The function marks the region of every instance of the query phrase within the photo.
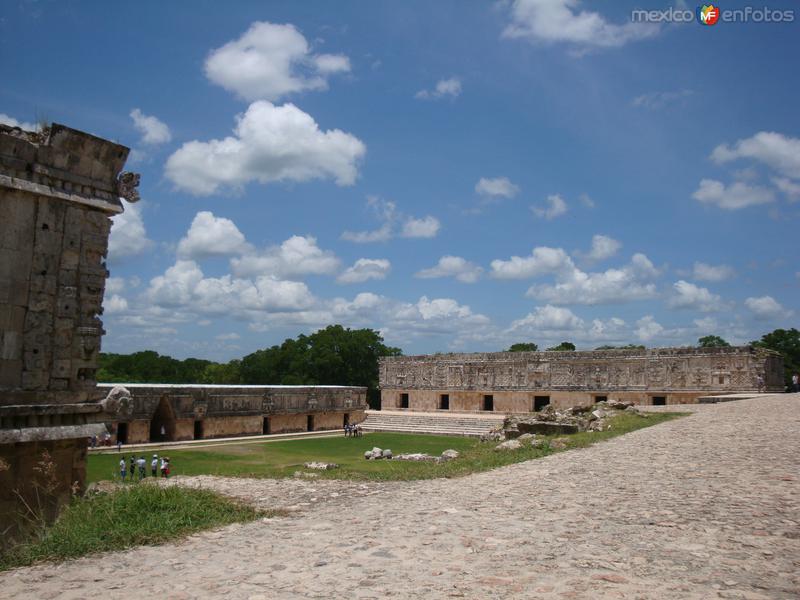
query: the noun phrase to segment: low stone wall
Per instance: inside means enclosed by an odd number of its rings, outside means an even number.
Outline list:
[[[551,405],[557,408],[566,408],[574,406],[588,406],[604,398],[608,400],[629,401],[641,405],[652,405],[662,398],[664,404],[693,404],[705,392],[686,393],[664,392],[571,392],[556,392],[544,390],[539,392],[501,392],[490,390],[484,390],[469,392],[455,392],[447,390],[382,390],[382,408],[388,410],[403,409],[430,412],[441,410],[453,412],[485,412],[485,396],[492,396],[492,411],[503,413],[521,413],[535,411],[538,401],[542,405]],[[402,398],[403,393],[408,395],[408,405],[404,408]],[[447,395],[447,408],[443,408],[442,398]]]

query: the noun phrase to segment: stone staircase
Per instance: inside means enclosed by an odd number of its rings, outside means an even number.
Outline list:
[[[402,411],[368,411],[366,420],[361,423],[362,429],[366,432],[373,432],[382,431],[404,433],[445,435],[478,437],[494,427],[502,425],[505,414],[474,414],[464,413],[460,414],[408,412]]]

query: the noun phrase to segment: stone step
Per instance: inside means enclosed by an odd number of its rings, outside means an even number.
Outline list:
[[[364,431],[389,431],[403,433],[448,435],[476,437],[503,423],[504,417],[500,415],[484,416],[458,416],[427,414],[384,413],[372,412],[367,415],[366,420],[361,424]]]

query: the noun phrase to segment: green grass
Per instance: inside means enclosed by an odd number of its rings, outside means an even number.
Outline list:
[[[268,513],[240,504],[210,491],[173,486],[137,485],[76,500],[64,510],[56,522],[45,530],[39,538],[13,548],[0,555],[0,570],[28,565],[45,560],[62,560],[99,552],[120,550],[138,545],[159,543],[187,535],[194,532],[235,522],[250,521]]]
[[[303,463],[313,461],[335,462],[340,465],[340,469],[318,472],[320,477],[359,480],[405,480],[460,476],[542,456],[553,452],[548,447],[535,449],[528,447],[512,452],[494,452],[494,444],[480,442],[473,438],[392,433],[370,433],[361,438],[330,437],[263,443],[250,443],[202,449],[169,449],[162,451],[170,455],[173,474],[190,475],[206,474],[210,475],[277,478],[292,476],[296,470],[304,471]],[[615,417],[611,430],[576,434],[568,437],[568,448],[582,447],[621,434],[675,418],[679,414],[653,413],[648,418],[627,414]],[[366,461],[362,454],[374,446],[391,449],[395,455],[408,452],[421,452],[437,455],[449,448],[459,451],[462,455],[458,460],[440,464],[423,462],[387,461]],[[117,470],[120,454],[94,454],[89,457],[88,477],[90,481],[118,478]],[[148,460],[154,451],[149,451]]]

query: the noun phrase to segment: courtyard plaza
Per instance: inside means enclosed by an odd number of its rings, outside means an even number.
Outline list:
[[[723,598],[797,598],[800,593],[800,393],[776,395],[708,405],[680,406],[690,415],[593,445],[461,478],[406,482],[359,482],[298,479],[270,480],[177,476],[167,484],[209,487],[264,508],[284,508],[289,515],[203,532],[174,543],[14,570],[0,575],[1,596],[16,599],[112,597],[189,599],[223,597],[249,599],[346,597],[351,598]]]

